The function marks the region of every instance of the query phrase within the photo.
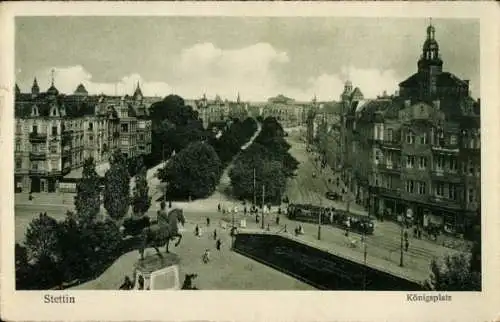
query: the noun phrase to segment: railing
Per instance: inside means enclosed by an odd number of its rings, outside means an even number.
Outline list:
[[[48,172],[44,169],[30,169],[29,172],[31,174],[40,175],[45,174]]]
[[[461,208],[462,206],[462,202],[458,200],[454,200],[443,197],[445,196],[440,196],[432,195],[434,196],[429,196],[428,199],[429,202],[437,204],[441,206],[455,208]]]
[[[401,142],[396,141],[392,140],[393,141],[384,141],[382,142],[382,146],[386,148],[399,149],[401,149]]]
[[[43,142],[47,140],[47,134],[45,133],[30,132],[29,137],[30,141],[37,142]]]
[[[445,169],[433,169],[431,173],[433,177],[438,179],[441,180],[454,182],[458,182],[462,181],[463,177],[458,171],[452,171]]]
[[[30,152],[30,160],[45,160],[47,156],[46,157],[46,152]]]
[[[401,167],[400,164],[396,163],[392,162],[394,163],[379,163],[377,166],[378,169],[383,171],[390,172],[399,172],[401,171]]]

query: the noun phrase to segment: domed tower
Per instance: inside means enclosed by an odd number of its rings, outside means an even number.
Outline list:
[[[343,102],[345,102],[349,100],[351,95],[353,91],[353,86],[351,81],[349,80],[345,81],[344,90],[340,97]]]
[[[31,88],[31,92],[32,96],[36,96],[40,93],[40,89],[38,84],[37,81],[36,77],[35,76],[32,87]]]
[[[437,77],[442,71],[443,62],[439,54],[439,46],[435,38],[435,28],[431,22],[427,28],[427,37],[423,46],[423,52],[418,62],[418,71],[422,78],[423,82],[422,83],[421,93],[424,96],[432,96],[436,94],[437,88]]]
[[[51,81],[51,85],[47,91],[47,94],[52,97],[58,96],[59,92],[55,86],[54,83],[54,70],[52,70]]]

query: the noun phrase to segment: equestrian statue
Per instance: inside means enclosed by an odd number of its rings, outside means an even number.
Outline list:
[[[158,255],[162,256],[159,248],[165,245],[167,254],[169,251],[169,241],[178,238],[175,246],[179,245],[182,239],[182,235],[179,233],[178,224],[185,225],[185,220],[182,209],[178,208],[174,208],[167,213],[165,201],[160,204],[160,209],[157,214],[157,220],[149,222],[149,219],[146,220],[135,225],[124,225],[123,230],[128,234],[137,236],[139,240],[139,251],[141,260],[144,260],[144,252],[147,247],[154,247]]]

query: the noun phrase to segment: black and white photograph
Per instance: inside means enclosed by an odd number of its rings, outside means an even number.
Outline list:
[[[298,291],[321,292],[374,291],[404,292],[401,302],[417,301],[406,295],[419,294],[421,302],[451,301],[452,294],[484,291],[484,252],[485,180],[494,180],[484,169],[484,110],[494,107],[482,105],[481,19],[429,16],[403,17],[171,15],[167,16],[37,15],[15,16],[12,97],[12,169],[9,184],[12,188],[14,285],[16,291],[44,291],[43,303],[68,304],[77,302],[79,291],[113,291],[117,294],[156,293],[151,291]]]

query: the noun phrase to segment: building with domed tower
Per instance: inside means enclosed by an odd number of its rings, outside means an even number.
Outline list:
[[[90,95],[83,84],[79,84],[72,94],[64,95],[55,87],[53,74],[51,84],[45,92],[41,92],[36,77],[29,93],[23,93],[16,83],[15,90],[15,188],[16,192],[54,192],[60,190],[61,183],[66,178],[78,176],[85,159],[92,157],[98,165],[108,162],[111,151],[119,149],[128,157],[150,154],[151,148],[151,121],[148,117],[139,83],[133,96],[119,97],[112,97],[101,95]]]
[[[382,95],[376,99],[362,100],[348,96],[353,84],[347,83],[342,99],[344,103],[342,139],[343,178],[360,203],[368,207],[373,215],[395,218],[407,218],[422,226],[435,225],[450,233],[468,234],[473,226],[480,222],[481,193],[480,184],[480,99],[472,99],[469,90],[469,81],[461,79],[452,73],[443,70],[444,61],[440,54],[435,25],[429,24],[421,54],[417,62],[417,71],[399,84],[399,91],[393,95]]]

